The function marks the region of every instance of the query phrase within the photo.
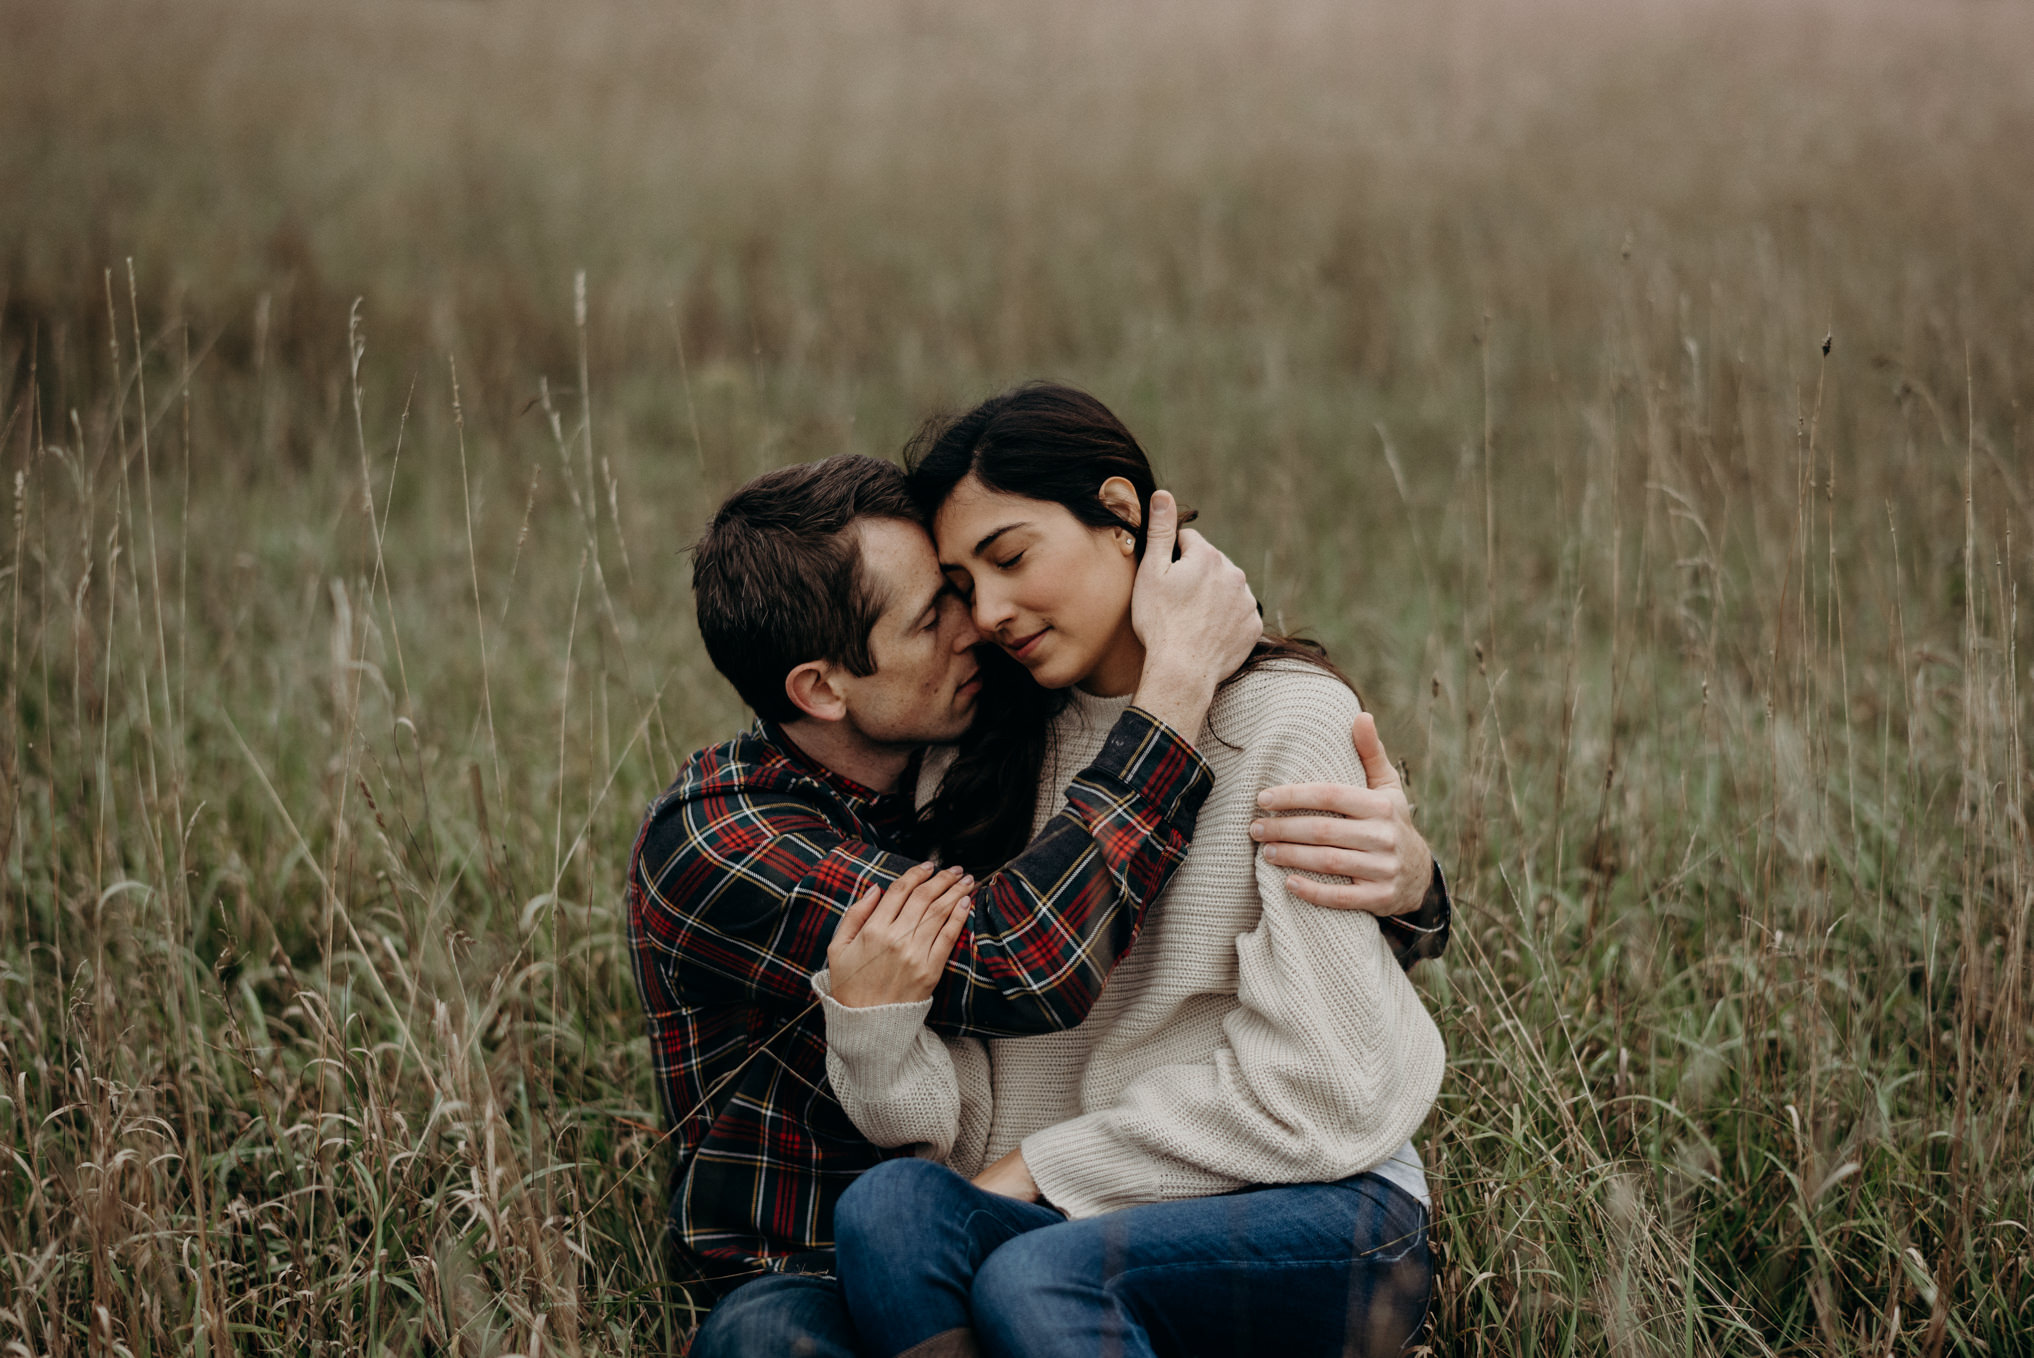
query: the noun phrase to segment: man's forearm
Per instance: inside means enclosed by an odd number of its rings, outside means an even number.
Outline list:
[[[1142,709],[1190,742],[1198,735],[1212,701],[1217,683],[1215,678],[1192,669],[1153,665],[1143,674],[1133,699],[1133,705]]]
[[[930,1023],[948,1033],[981,1036],[1026,1035],[1072,1027],[1084,1019],[1116,962],[1134,940],[1146,909],[1170,880],[1190,846],[1198,811],[1212,783],[1204,762],[1172,727],[1135,706],[1119,717],[1097,759],[1071,781],[1064,806],[1016,860],[977,884],[973,917],[937,987]]]

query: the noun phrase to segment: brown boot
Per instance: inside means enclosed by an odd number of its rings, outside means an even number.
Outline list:
[[[933,1336],[913,1346],[897,1358],[977,1358],[978,1350],[972,1331],[966,1327],[958,1327]]]

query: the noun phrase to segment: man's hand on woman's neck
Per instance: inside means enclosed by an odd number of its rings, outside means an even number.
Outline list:
[[[1139,566],[1131,601],[1131,623],[1145,653],[1134,702],[1192,742],[1197,736],[1218,684],[1241,666],[1262,634],[1261,617],[1244,573],[1194,530],[1178,530],[1176,502],[1167,491],[1152,495],[1144,556]]]

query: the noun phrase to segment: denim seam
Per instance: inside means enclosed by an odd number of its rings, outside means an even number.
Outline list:
[[[1354,1261],[1389,1263],[1401,1260],[1414,1251],[1426,1247],[1428,1243],[1426,1226],[1422,1224],[1410,1232],[1365,1251],[1359,1252],[1352,1257]],[[1403,1249],[1394,1254],[1387,1255],[1380,1252],[1399,1241],[1406,1242]]]
[[[1315,1258],[1287,1258],[1278,1260],[1201,1258],[1143,1265],[1122,1270],[1103,1282],[1104,1289],[1114,1288],[1119,1281],[1133,1277],[1184,1269],[1223,1268],[1278,1270],[1345,1264],[1393,1264],[1401,1262],[1422,1246],[1416,1242],[1397,1254],[1387,1256],[1373,1253],[1354,1256],[1338,1255]]]
[[[973,1208],[963,1220],[961,1229],[965,1238],[973,1239],[973,1223],[978,1219],[987,1218],[999,1227],[1010,1229],[1009,1223],[994,1213],[980,1208]],[[1058,1223],[1047,1222],[1040,1225],[1012,1230],[1008,1239],[982,1254],[982,1262],[998,1248],[1036,1230],[1047,1228]]]

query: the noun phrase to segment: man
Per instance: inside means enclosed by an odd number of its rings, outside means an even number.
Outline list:
[[[728,498],[695,548],[694,585],[702,635],[712,660],[759,716],[749,733],[696,754],[646,816],[631,862],[631,945],[676,1160],[670,1238],[674,1275],[707,1300],[761,1275],[778,1281],[742,1298],[752,1312],[768,1299],[774,1342],[838,1335],[845,1318],[826,1270],[833,1205],[854,1176],[886,1156],[857,1133],[826,1086],[824,1028],[809,991],[840,916],[872,887],[889,887],[923,859],[912,796],[922,748],[960,737],[974,714],[980,637],[944,581],[899,469],[874,458],[838,457],[766,474]],[[1184,733],[1198,733],[1217,684],[1240,664],[1262,630],[1243,574],[1191,530],[1170,551],[1172,505],[1161,493],[1135,591],[1135,624],[1148,656],[1135,699],[1042,834],[1008,866],[979,882],[936,991],[929,1023],[948,1033],[1006,1037],[1078,1025],[1186,851],[1210,779]],[[1265,821],[1284,863],[1353,877],[1347,886],[1314,889],[1317,904],[1421,915],[1403,934],[1409,954],[1434,955],[1446,941],[1447,897],[1380,750],[1365,754],[1378,789],[1312,788],[1287,792],[1282,802],[1355,817]],[[733,1353],[758,1343],[755,1328],[728,1321],[701,1334],[700,1352]]]

